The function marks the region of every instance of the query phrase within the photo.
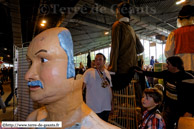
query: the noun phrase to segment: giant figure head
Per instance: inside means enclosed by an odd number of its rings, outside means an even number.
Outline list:
[[[116,16],[117,20],[118,20],[123,17],[127,17],[130,18],[130,7],[129,3],[125,2],[122,2],[118,4],[116,10]]]
[[[194,6],[188,5],[184,5],[186,6],[182,6],[184,7],[180,10],[177,21],[177,27],[181,27],[190,25],[194,25]]]
[[[40,103],[47,104],[60,99],[70,92],[71,90],[72,80],[75,75],[74,65],[73,58],[73,44],[70,32],[67,29],[63,28],[53,28],[45,31],[41,33],[33,39],[29,46],[27,54],[27,59],[30,64],[29,70],[27,72],[25,76],[25,78],[28,82],[28,86],[30,87],[30,95],[33,100],[38,102]]]

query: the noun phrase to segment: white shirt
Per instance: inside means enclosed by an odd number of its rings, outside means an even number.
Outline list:
[[[129,22],[129,18],[127,17],[123,17],[119,19],[120,23],[121,21],[128,22]]]
[[[96,69],[92,68],[90,68],[85,72],[83,76],[84,80],[84,83],[86,83],[86,103],[94,112],[99,113],[103,112],[104,111],[111,111],[112,92],[111,89],[112,85],[111,78],[109,73],[105,68],[103,74],[103,75],[107,77],[108,78],[110,82],[110,86],[108,86],[105,88],[102,87],[102,81],[99,74]]]

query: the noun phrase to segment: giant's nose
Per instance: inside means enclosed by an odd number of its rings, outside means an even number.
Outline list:
[[[28,70],[25,75],[25,80],[28,81],[34,81],[38,79],[37,77],[38,77],[36,65],[34,65],[32,64]]]

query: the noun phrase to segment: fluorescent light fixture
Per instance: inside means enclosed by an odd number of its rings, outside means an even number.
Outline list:
[[[186,1],[187,0],[179,0],[181,1],[177,1],[176,4],[178,5]]]

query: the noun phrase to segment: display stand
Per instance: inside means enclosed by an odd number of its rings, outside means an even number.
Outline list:
[[[167,63],[155,63],[154,66],[154,72],[160,72],[167,69],[166,64]],[[155,81],[156,83],[155,79],[156,81],[157,79],[157,83],[164,85],[164,83],[163,79],[154,78],[154,83]]]
[[[109,122],[116,125],[117,126],[121,127],[123,129],[138,129],[137,110],[141,110],[141,109],[136,107],[136,103],[135,88],[135,83],[137,83],[137,81],[136,80],[132,80],[131,82],[126,88],[119,91],[113,91],[113,99],[114,105],[113,110],[113,114],[111,114],[109,118]]]

